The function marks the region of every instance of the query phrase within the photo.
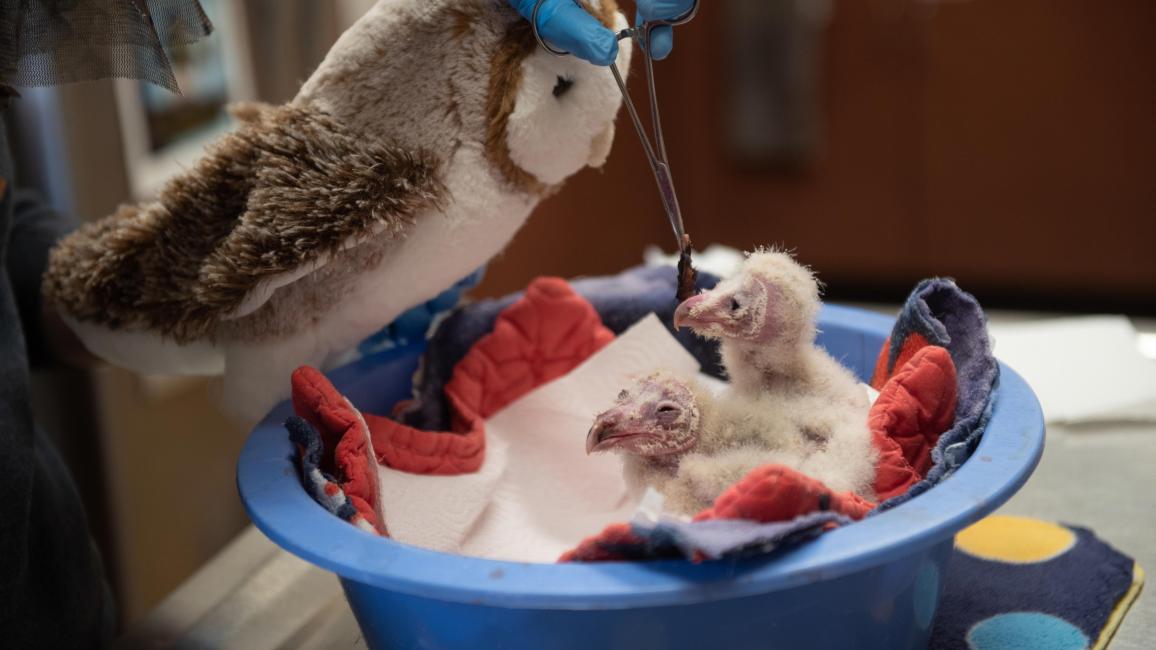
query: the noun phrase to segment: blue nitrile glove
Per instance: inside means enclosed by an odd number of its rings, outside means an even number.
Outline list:
[[[465,292],[479,284],[484,274],[484,266],[458,282],[431,300],[416,306],[398,316],[395,320],[368,338],[358,345],[358,353],[363,357],[387,349],[423,340],[440,317],[455,308]]]
[[[539,35],[554,48],[567,51],[596,65],[607,66],[617,59],[618,47],[616,35],[585,10],[574,0],[545,0],[538,14]],[[527,20],[531,19],[537,0],[509,0],[510,4]]]
[[[573,0],[545,0],[538,14],[539,35],[554,47],[564,50],[597,65],[608,65],[616,60],[618,48],[615,34],[600,23]],[[637,0],[636,25],[648,20],[677,18],[689,11],[695,0]],[[663,26],[654,29],[651,34],[651,52],[654,59],[659,60],[669,55],[673,46],[672,28]],[[537,0],[509,0],[510,4],[527,20],[531,19]]]
[[[673,19],[688,13],[696,0],[637,0],[636,26],[650,20],[667,19]],[[654,29],[651,33],[650,54],[653,59],[658,60],[666,58],[671,52],[673,45],[673,29],[668,26],[662,26]]]

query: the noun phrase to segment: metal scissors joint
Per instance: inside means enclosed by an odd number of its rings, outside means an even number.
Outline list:
[[[621,30],[616,35],[618,41],[629,37],[641,51],[646,63],[646,74],[654,139],[653,144],[645,129],[622,76],[614,61],[609,66],[622,94],[625,105],[642,143],[645,154],[654,174],[661,199],[676,238],[678,250],[683,250],[685,231],[680,207],[675,191],[662,130],[653,70],[653,59],[650,54],[650,38],[652,30],[657,27],[682,25],[693,19],[697,12],[699,2],[695,0],[687,12],[672,19],[657,19]],[[557,56],[564,56],[570,53],[552,47],[541,37],[538,27],[539,11],[546,0],[537,0],[531,16],[533,34],[541,47],[548,52]]]

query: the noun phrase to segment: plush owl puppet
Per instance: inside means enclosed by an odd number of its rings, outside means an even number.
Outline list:
[[[486,262],[507,244],[539,201],[585,165],[601,166],[609,152],[621,96],[610,72],[573,57],[556,57],[538,48],[529,24],[502,0],[382,0],[342,36],[293,101],[281,106],[250,104],[232,107],[240,126],[216,142],[193,168],[169,181],[154,202],[126,206],[64,239],[53,252],[44,291],[90,350],[112,362],[143,373],[222,374],[226,405],[245,416],[258,417],[288,391],[290,372],[304,363],[324,367],[412,306],[424,302]],[[619,29],[627,25],[612,0],[592,0],[584,6],[604,24]],[[618,65],[628,69],[631,43],[622,42]]]

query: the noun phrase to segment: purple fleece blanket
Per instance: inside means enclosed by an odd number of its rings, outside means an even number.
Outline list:
[[[877,514],[907,501],[944,480],[971,456],[979,442],[992,410],[994,392],[998,383],[999,369],[993,354],[986,326],[986,317],[976,299],[948,279],[936,278],[922,281],[912,292],[901,311],[890,337],[889,366],[891,370],[907,338],[913,334],[920,334],[930,343],[948,349],[956,368],[958,383],[958,399],[954,424],[948,431],[942,434],[932,452],[933,465],[924,480],[912,486],[905,492],[882,503],[867,516]]]

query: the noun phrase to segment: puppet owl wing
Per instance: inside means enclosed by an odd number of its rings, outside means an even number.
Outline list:
[[[325,112],[310,105],[290,104],[279,106],[251,103],[230,108],[240,125],[213,145],[192,169],[168,181],[154,202],[123,206],[109,217],[81,228],[54,248],[45,279],[45,297],[54,302],[91,350],[113,362],[144,373],[220,373],[224,359],[213,338],[220,323],[256,312],[278,289],[322,268],[338,252],[368,238],[390,233],[403,237],[417,216],[437,207],[445,195],[437,158],[423,151],[406,150],[381,140],[358,138]]]

